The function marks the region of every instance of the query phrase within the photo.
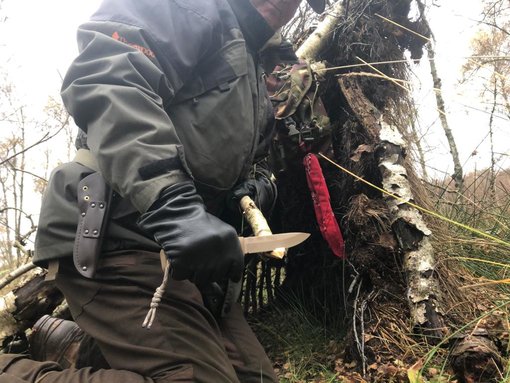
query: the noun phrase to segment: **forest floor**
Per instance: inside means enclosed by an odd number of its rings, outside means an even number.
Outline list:
[[[434,243],[441,265],[441,278],[450,281],[441,285],[450,287],[451,291],[443,291],[444,297],[450,301],[450,311],[444,314],[450,318],[448,336],[438,344],[424,344],[406,324],[405,315],[407,307],[396,304],[389,310],[384,310],[385,316],[377,317],[377,325],[385,329],[384,336],[375,340],[379,348],[370,346],[372,353],[366,363],[362,363],[356,344],[371,345],[371,332],[365,333],[365,339],[352,342],[352,320],[346,312],[353,311],[346,306],[338,308],[338,315],[324,314],[319,309],[312,312],[304,308],[301,299],[286,299],[285,305],[274,305],[270,311],[250,318],[254,329],[274,363],[275,369],[282,383],[327,382],[382,382],[441,383],[510,382],[510,345],[509,341],[510,317],[510,285],[509,273],[510,219],[509,172],[504,172],[496,178],[496,192],[489,190],[490,183],[483,176],[467,175],[464,193],[444,193],[444,189],[433,186],[431,194],[435,211],[446,217],[499,238],[500,243],[480,238],[465,230],[450,226],[433,227]],[[484,371],[491,371],[492,378],[484,378]],[[382,306],[388,303],[376,301],[371,304]],[[501,358],[494,361],[492,350]],[[477,342],[469,342],[474,337]],[[460,376],[459,369],[465,371]]]
[[[361,362],[347,349],[345,336],[347,329],[343,323],[324,325],[319,318],[301,308],[297,302],[293,302],[290,306],[275,308],[270,312],[261,314],[251,320],[251,324],[273,363],[277,375],[281,383],[367,383],[371,382],[392,383],[441,383],[510,382],[510,369],[508,363],[503,371],[499,371],[500,379],[492,380],[469,379],[469,375],[461,377],[456,376],[451,364],[452,360],[451,345],[459,339],[454,336],[441,346],[423,345],[421,350],[409,350],[395,349],[393,354],[387,348],[381,349],[380,355],[376,357],[373,363],[362,366]],[[497,306],[489,303],[482,309],[491,314],[480,318],[477,326],[484,329],[497,344],[499,349],[508,356],[509,339],[508,326],[510,316],[507,310],[509,301],[508,295],[498,294],[498,302],[507,302]],[[483,290],[480,302],[487,302],[489,291]],[[476,364],[476,360],[467,360],[463,363]],[[481,345],[475,345],[472,350],[475,351]]]

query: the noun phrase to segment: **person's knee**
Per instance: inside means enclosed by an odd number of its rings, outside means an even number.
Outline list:
[[[24,380],[22,380],[14,376],[1,372],[0,373],[0,383],[28,383]]]
[[[15,376],[20,381],[31,383],[37,381],[37,382],[42,381],[41,378],[48,373],[53,371],[57,372],[62,370],[61,366],[54,362],[37,362],[30,359],[25,355],[15,354],[0,354],[0,372],[14,379]],[[9,381],[1,377],[5,382]]]
[[[184,366],[180,366],[178,369],[158,374],[152,377],[155,383],[170,383],[177,382],[182,383],[193,382],[195,381],[194,376],[193,365],[186,365]]]

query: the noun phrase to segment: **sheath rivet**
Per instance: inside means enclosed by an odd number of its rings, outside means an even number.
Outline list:
[[[86,271],[87,269],[86,265],[85,267],[84,265],[82,268],[83,271]]]
[[[89,234],[89,230],[88,229],[84,231],[85,234]]]
[[[83,212],[81,214],[82,217],[86,216],[86,214],[87,213]]]
[[[98,233],[98,230],[94,230],[93,233],[95,235],[99,234]]]
[[[102,203],[101,202],[99,206],[102,210],[104,208],[104,204]]]
[[[93,208],[97,207],[96,206],[96,203],[91,203],[90,207],[91,206]]]

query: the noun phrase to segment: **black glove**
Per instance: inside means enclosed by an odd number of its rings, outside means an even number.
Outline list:
[[[244,257],[235,229],[216,217],[206,212],[202,199],[196,192],[194,185],[191,181],[173,185],[163,190],[158,199],[147,212],[143,213],[138,221],[140,228],[154,236],[155,240],[161,245],[171,263],[171,274],[174,279],[179,280],[187,279],[200,286],[216,281],[222,281],[228,279],[236,282],[241,279],[244,267]]]
[[[274,207],[277,196],[277,189],[275,184],[271,179],[271,173],[265,169],[261,169],[256,171],[254,178],[250,178],[235,186],[230,192],[228,206],[234,211],[239,210],[239,202],[244,196],[248,196],[252,198],[256,205],[262,212],[264,216],[269,217]]]

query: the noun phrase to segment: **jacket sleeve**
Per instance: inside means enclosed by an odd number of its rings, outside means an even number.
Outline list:
[[[94,20],[81,26],[78,31],[79,54],[68,70],[62,88],[62,96],[64,103],[80,129],[87,133],[87,144],[95,158],[104,177],[114,190],[127,199],[141,212],[146,211],[158,197],[161,190],[172,184],[191,178],[176,130],[164,107],[192,74],[193,70],[207,46],[210,33],[207,23],[201,19],[200,30],[194,31],[192,44],[179,38],[192,14],[188,12],[178,26],[167,19],[167,35],[174,38],[163,41],[143,26],[135,26],[124,18],[99,16]],[[167,52],[172,53],[163,55],[157,52]]]

